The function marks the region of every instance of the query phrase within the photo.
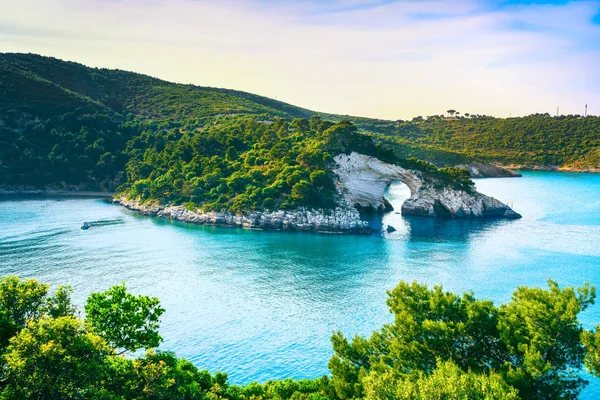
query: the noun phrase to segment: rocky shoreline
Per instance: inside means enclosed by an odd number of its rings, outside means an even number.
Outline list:
[[[383,211],[388,209],[384,195],[384,190],[394,181],[399,181],[403,183],[410,189],[411,195],[401,206],[401,214],[411,216],[449,218],[494,218],[517,219],[522,217],[507,205],[498,200],[475,191],[468,192],[447,187],[440,188],[433,182],[426,182],[423,175],[420,171],[406,169],[399,166],[386,163],[376,158],[353,152],[347,155],[342,154],[335,157],[336,167],[333,171],[338,179],[337,185],[347,204],[357,205],[362,208]]]
[[[457,168],[462,168],[468,170],[472,178],[496,178],[517,177],[521,177],[522,175],[506,167],[474,161],[468,164],[464,164],[456,165]]]
[[[113,199],[114,204],[119,204],[142,215],[151,216],[198,224],[214,226],[235,227],[258,230],[302,231],[307,232],[334,233],[345,233],[368,234],[374,232],[367,221],[361,220],[359,212],[353,207],[339,207],[326,212],[322,210],[311,210],[303,208],[287,211],[234,213],[224,212],[204,212],[200,210],[192,211],[182,206],[166,206],[147,204],[143,204],[136,200],[131,200],[124,197]]]
[[[106,191],[89,188],[84,185],[78,185],[80,186],[56,184],[57,185],[39,186],[27,186],[17,185],[19,186],[0,185],[0,196],[9,196],[20,195],[27,196],[32,195],[51,196],[102,197],[113,197],[115,192]]]
[[[589,173],[600,173],[600,168],[582,168],[566,166],[547,166],[525,165],[508,165],[502,167],[511,170],[534,171],[559,172]]]

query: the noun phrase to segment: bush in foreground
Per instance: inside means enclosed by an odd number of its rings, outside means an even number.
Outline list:
[[[326,376],[312,380],[284,380],[238,386],[230,385],[226,373],[212,374],[171,353],[153,349],[162,341],[158,331],[160,316],[164,311],[156,298],[129,294],[123,284],[104,292],[91,294],[86,305],[86,319],[79,318],[70,298],[71,289],[63,286],[50,293],[49,285],[8,275],[0,281],[0,399],[220,399],[243,400],[280,399],[308,400],[367,399],[371,400],[396,399],[573,399],[587,383],[579,375],[583,366],[596,375],[600,375],[600,333],[583,329],[576,317],[595,301],[595,289],[587,284],[580,288],[561,288],[551,280],[548,289],[520,287],[514,293],[510,302],[499,307],[488,301],[477,300],[470,292],[461,296],[443,291],[441,287],[430,289],[426,285],[401,283],[389,295],[387,303],[396,319],[367,338],[358,336],[350,341],[338,332],[332,338],[334,354],[330,362],[331,378]],[[139,349],[146,349],[145,354],[139,357],[125,356]]]

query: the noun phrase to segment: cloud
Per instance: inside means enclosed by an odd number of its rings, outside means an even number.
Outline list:
[[[309,1],[227,0],[216,2],[205,0],[31,0],[26,3],[0,0],[0,51],[36,52],[98,66],[115,67],[149,74],[173,81],[239,89],[274,97],[294,104],[321,111],[396,119],[440,113],[449,108],[465,112],[502,115],[552,111],[559,105],[566,113],[581,113],[584,103],[600,115],[600,27],[592,21],[600,10],[599,1],[560,2],[469,0],[446,1],[432,0],[313,0]]]

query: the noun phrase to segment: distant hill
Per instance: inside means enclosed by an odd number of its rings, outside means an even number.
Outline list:
[[[400,157],[413,156],[433,162],[437,165],[456,165],[470,159],[517,168],[542,169],[559,169],[575,171],[593,171],[600,172],[600,118],[596,116],[583,117],[578,115],[570,115],[554,117],[547,114],[537,114],[524,117],[502,119],[486,116],[473,116],[447,119],[439,116],[430,117],[425,120],[399,121],[392,127],[373,135],[383,145],[393,149]]]
[[[31,54],[0,54],[0,89],[4,97],[0,110],[4,111],[14,109],[46,114],[55,112],[54,106],[71,107],[75,106],[88,107],[153,120],[198,118],[229,114],[268,114],[287,118],[302,117],[310,117],[313,112],[272,99],[239,91],[172,83],[140,74],[118,70],[91,68],[77,63]]]

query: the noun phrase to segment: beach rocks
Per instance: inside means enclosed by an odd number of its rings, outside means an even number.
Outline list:
[[[207,225],[240,227],[250,229],[304,231],[337,233],[370,233],[371,229],[366,221],[361,221],[359,212],[354,207],[338,207],[332,210],[312,210],[301,208],[295,210],[285,211],[237,213],[221,212],[204,212],[200,210],[193,211],[181,206],[161,206],[141,203],[135,200],[129,200],[124,197],[113,201],[129,209],[144,215],[153,216],[187,222]]]

